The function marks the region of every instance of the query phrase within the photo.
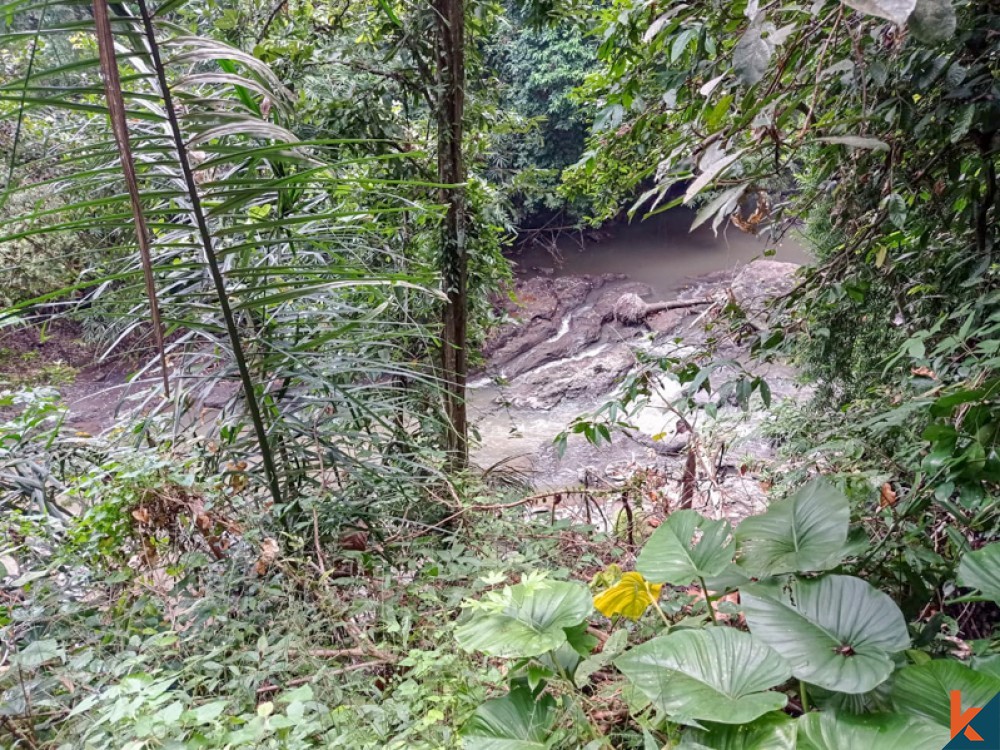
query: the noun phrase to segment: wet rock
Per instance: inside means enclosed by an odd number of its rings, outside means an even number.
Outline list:
[[[506,378],[513,378],[553,362],[575,356],[588,346],[598,341],[601,335],[601,322],[593,313],[585,312],[574,315],[563,325],[547,339],[527,349],[522,355],[508,361],[501,367]]]
[[[654,313],[646,317],[645,322],[652,332],[658,334],[669,334],[674,333],[680,324],[692,314],[691,310],[685,309],[676,309],[674,310],[665,310]]]
[[[542,410],[551,409],[565,399],[600,396],[611,392],[635,363],[635,358],[628,345],[621,344],[599,351],[592,355],[556,363],[529,372],[512,383],[508,391],[508,397],[514,407]]]
[[[756,311],[763,311],[770,299],[791,289],[796,282],[795,273],[799,268],[797,264],[766,260],[757,260],[743,267],[736,275],[731,284],[732,293],[737,302]]]
[[[506,373],[506,365],[519,356],[533,349],[556,335],[559,329],[559,322],[541,318],[535,318],[522,325],[511,324],[511,332],[505,335],[501,332],[484,347],[484,354],[490,361],[489,371],[502,371]]]
[[[608,281],[607,277],[580,276],[557,278],[534,278],[518,281],[515,286],[513,300],[505,298],[501,306],[513,320],[493,333],[483,347],[483,355],[490,360],[490,371],[506,370],[505,366],[516,357],[556,336],[565,317],[572,311],[582,305],[593,290],[601,287]]]
[[[600,295],[593,307],[594,311],[603,320],[612,320],[614,316],[614,309],[620,298],[625,295],[635,295],[641,298],[652,294],[652,289],[648,284],[637,282],[629,282],[623,284],[619,284]]]

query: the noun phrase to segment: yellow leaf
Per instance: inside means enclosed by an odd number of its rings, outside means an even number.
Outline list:
[[[658,598],[662,586],[658,584],[648,584],[639,572],[625,572],[618,582],[594,598],[594,605],[606,618],[619,614],[633,620],[638,620],[656,597]]]

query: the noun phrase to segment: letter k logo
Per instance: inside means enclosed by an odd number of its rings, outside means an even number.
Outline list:
[[[962,712],[960,691],[954,690],[950,692],[950,730],[952,739],[960,732],[964,733],[965,738],[972,742],[984,742],[983,737],[973,728],[969,724],[975,716],[979,714],[982,709],[978,707],[971,707],[964,712]]]

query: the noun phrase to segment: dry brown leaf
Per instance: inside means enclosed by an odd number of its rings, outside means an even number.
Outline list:
[[[263,540],[261,547],[261,553],[254,567],[255,573],[259,576],[263,576],[267,571],[270,566],[277,558],[280,548],[276,539],[270,537]]]
[[[915,376],[926,377],[936,381],[937,377],[933,370],[922,366],[920,367],[911,368],[911,374]]]
[[[885,508],[894,506],[897,501],[897,494],[892,487],[890,483],[886,482],[881,486],[880,495],[880,507]]]

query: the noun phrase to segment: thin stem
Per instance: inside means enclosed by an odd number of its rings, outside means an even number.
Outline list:
[[[799,694],[803,713],[807,713],[810,711],[810,707],[805,683],[800,680],[799,683]]]
[[[645,582],[646,591],[652,605],[668,628],[671,627],[671,623],[661,608],[658,603],[658,595],[654,593],[648,581]]]
[[[699,576],[698,580],[702,588],[706,605],[708,609],[713,625],[718,625],[716,614],[710,598],[709,592],[707,586],[703,577]]]
[[[153,66],[156,73],[163,102],[191,205],[193,219],[197,227],[231,345],[245,395],[250,418],[253,423],[270,492],[274,503],[280,505],[282,501],[279,479],[253,382],[244,354],[237,325],[229,302],[224,279],[213,248],[212,239],[188,157],[187,150],[172,99],[149,11],[145,0],[137,0]]]

